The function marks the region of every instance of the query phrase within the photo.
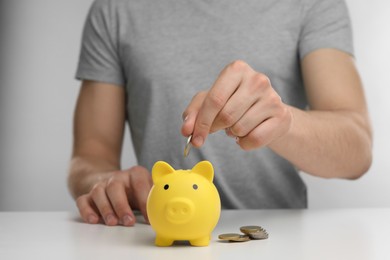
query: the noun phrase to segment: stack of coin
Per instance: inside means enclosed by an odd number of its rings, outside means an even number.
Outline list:
[[[240,231],[247,235],[252,239],[267,239],[269,235],[265,229],[259,226],[242,226],[244,227],[240,227]]]
[[[245,242],[250,240],[254,240],[267,239],[268,235],[267,231],[263,228],[259,226],[255,226],[251,225],[252,226],[244,226],[240,227],[240,231],[245,234],[232,233],[228,233],[219,235],[219,239],[224,241],[235,242]]]

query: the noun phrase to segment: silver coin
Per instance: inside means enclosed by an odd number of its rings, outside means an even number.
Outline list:
[[[192,146],[191,142],[192,138],[192,135],[190,135],[187,140],[184,150],[184,157],[187,157],[189,153]]]
[[[268,239],[269,235],[268,234],[265,230],[264,230],[257,232],[248,234],[248,236],[252,239],[258,240],[263,239]]]

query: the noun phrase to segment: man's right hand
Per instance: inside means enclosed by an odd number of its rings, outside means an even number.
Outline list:
[[[68,179],[69,189],[72,195],[76,199],[78,208],[83,219],[89,223],[98,223],[102,221],[108,225],[116,225],[121,224],[127,226],[134,225],[135,219],[132,209],[137,209],[141,211],[147,222],[146,203],[147,197],[152,185],[151,176],[147,169],[138,165],[126,170],[122,170],[120,161],[122,148],[126,114],[126,96],[125,87],[102,82],[90,81],[83,81],[77,102],[74,118],[74,137],[73,150]]]
[[[151,175],[146,168],[140,166],[136,166],[127,170],[115,171],[109,174],[110,177],[104,179],[95,184],[89,193],[79,196],[76,201],[81,216],[85,222],[92,224],[96,224],[103,221],[106,225],[112,226],[120,224],[126,226],[132,226],[135,222],[135,218],[132,209],[139,209],[148,223],[146,207],[147,197],[152,185]]]

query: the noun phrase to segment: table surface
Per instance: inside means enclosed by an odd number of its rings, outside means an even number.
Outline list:
[[[64,212],[0,212],[0,259],[130,259],[184,259],[188,260],[221,259],[309,259],[344,259],[363,260],[390,259],[390,208],[375,209],[287,210],[223,210],[217,227],[213,230],[211,244],[206,247],[192,247],[185,243],[177,243],[171,247],[155,247],[154,242],[155,234],[150,226],[141,222],[130,228],[121,226],[109,227],[101,224],[93,225],[83,223],[76,213]],[[235,243],[223,242],[218,240],[218,234],[225,233],[240,233],[239,227],[244,225],[260,225],[268,231],[270,237],[265,240],[252,240],[247,242]]]

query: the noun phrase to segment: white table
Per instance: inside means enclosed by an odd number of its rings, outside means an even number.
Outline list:
[[[263,259],[268,260],[279,259],[288,260],[297,259],[301,260],[330,259],[372,260],[381,259],[386,260],[390,259],[390,209],[335,209],[333,210],[265,210],[223,211],[219,222],[212,235],[212,241],[208,247],[193,247],[180,243],[170,247],[154,247],[154,233],[149,225],[138,223],[133,228],[128,228],[120,226],[112,227],[101,225],[93,225],[82,223],[76,213],[60,212],[0,212],[0,260],[27,259],[65,259],[69,260],[80,259],[124,259],[128,260],[145,259],[194,259],[198,260],[219,259]],[[239,227],[243,225],[259,225],[265,228],[270,235],[268,240],[255,240],[239,243],[227,243],[218,241],[218,234],[223,233],[239,232]]]

